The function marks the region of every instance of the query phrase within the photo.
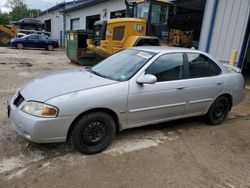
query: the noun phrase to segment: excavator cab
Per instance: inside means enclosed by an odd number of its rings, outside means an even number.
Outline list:
[[[126,15],[127,17],[138,18],[145,18],[147,21],[147,36],[154,36],[160,38],[168,38],[170,30],[170,17],[173,13],[174,9],[174,7],[173,3],[172,3],[167,0],[136,0],[132,1],[126,0]]]

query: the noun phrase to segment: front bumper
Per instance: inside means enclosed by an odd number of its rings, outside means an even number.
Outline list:
[[[23,105],[23,104],[18,107],[18,109],[11,101],[10,108],[10,116],[12,121],[12,125],[13,127],[18,133],[26,138],[31,141],[37,143],[46,143],[65,142],[67,138],[67,134],[70,126],[74,119],[74,117],[73,116],[69,116],[52,118],[43,118],[34,116],[24,113],[21,109]]]

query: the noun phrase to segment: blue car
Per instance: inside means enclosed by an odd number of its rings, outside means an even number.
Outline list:
[[[10,40],[10,45],[19,49],[23,49],[24,47],[35,48],[44,48],[50,51],[51,51],[55,48],[59,48],[57,47],[59,46],[57,41],[45,35],[39,34],[32,34],[19,38],[14,38]]]

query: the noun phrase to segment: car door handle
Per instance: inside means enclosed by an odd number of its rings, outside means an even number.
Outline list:
[[[176,90],[182,90],[186,87],[182,86],[180,86],[176,88],[178,89]]]
[[[217,85],[221,85],[223,83],[221,82],[217,82]]]

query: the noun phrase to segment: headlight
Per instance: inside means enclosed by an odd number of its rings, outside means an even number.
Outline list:
[[[35,116],[44,117],[56,117],[58,114],[58,109],[55,107],[45,104],[37,102],[29,102],[27,103],[23,106],[22,111],[26,112],[27,113]]]

